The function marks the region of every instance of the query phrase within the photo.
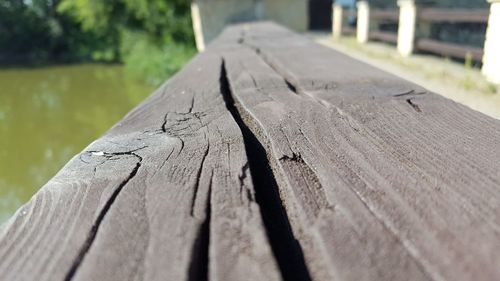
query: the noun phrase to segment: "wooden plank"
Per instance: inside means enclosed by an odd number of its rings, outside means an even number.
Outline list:
[[[63,280],[79,255],[82,248],[94,235],[94,226],[97,221],[102,220],[102,215],[116,196],[123,184],[132,177],[139,161],[133,154],[115,155],[114,163],[105,161],[107,156],[98,154],[91,158],[83,160],[78,156],[72,159],[48,184],[44,186],[30,202],[19,210],[14,217],[4,227],[0,236],[0,280],[31,280],[35,279],[44,280]]]
[[[230,49],[224,54],[232,88],[243,113],[253,120],[254,130],[268,145],[280,183],[280,189],[295,235],[301,243],[311,275],[316,280],[344,279],[349,280],[409,280],[431,279],[438,280],[496,280],[500,275],[500,237],[499,233],[500,179],[500,122],[431,93],[422,88],[315,44],[285,29],[269,23],[240,26],[240,37],[235,39],[250,50]]]
[[[487,23],[489,15],[489,9],[457,9],[459,8],[451,9],[443,9],[429,8],[425,8],[420,10],[419,9],[418,20],[422,21],[433,22],[453,22],[476,23]]]
[[[336,172],[327,171],[319,176],[315,170],[338,166],[319,149],[317,143],[323,141],[336,141],[332,135],[315,132],[329,127],[330,119],[324,117],[330,115],[323,107],[300,94],[292,87],[251,49],[234,48],[231,52],[223,51],[234,96],[236,97],[244,117],[272,153],[269,157],[273,159],[274,168],[288,213],[297,239],[301,242],[312,280],[397,280],[411,276],[416,280],[425,280],[425,273],[420,270],[418,265],[383,225],[373,218],[370,212],[356,196],[343,182],[351,180]],[[400,270],[386,270],[397,266]],[[341,184],[344,188],[331,188]],[[380,253],[377,249],[382,248],[386,249]]]
[[[237,124],[226,107],[221,91],[221,57],[206,51],[194,60],[146,101],[130,113],[104,136],[92,144],[78,155],[25,206],[13,218],[0,236],[0,280],[257,280],[282,280],[262,218],[248,164],[242,134]]]
[[[433,94],[423,88],[314,43],[288,30],[271,23],[234,25],[141,105],[131,112],[107,133],[76,156],[0,230],[0,280],[364,280],[496,280],[500,275],[500,172],[500,122]]]
[[[333,135],[313,132],[319,128],[323,129],[329,126],[324,117],[329,115],[321,106],[299,96],[288,88],[285,81],[251,51],[247,51],[247,57],[242,56],[242,50],[236,54],[226,54],[226,58],[235,95],[239,98],[242,109],[247,111],[249,116],[255,116],[255,131],[258,123],[262,124],[261,141],[267,143],[273,154],[276,169],[280,174],[282,193],[298,238],[303,246],[310,273],[314,280],[331,280],[335,278],[342,280],[399,280],[411,275],[413,280],[424,280],[425,275],[397,241],[381,224],[376,221],[362,203],[343,183],[353,179],[343,178],[351,175],[341,175],[336,172],[319,175],[314,171],[328,167],[334,167],[338,164],[323,156],[317,145],[323,138],[334,141]],[[331,189],[337,185],[344,185],[342,189]],[[395,266],[399,266],[399,270],[386,270]],[[384,252],[379,252],[374,249],[384,248]]]
[[[384,42],[393,43],[397,43],[398,37],[399,36],[395,33],[387,32],[376,31],[372,31],[374,32],[370,32],[369,35],[370,40],[376,40]]]
[[[397,9],[374,9],[370,11],[370,19],[380,21],[393,21],[398,22],[399,20],[399,10]]]
[[[466,46],[450,43],[442,42],[435,40],[425,38],[421,38],[416,40],[415,45],[416,49],[430,52],[445,56],[456,58],[465,59],[468,53],[474,61],[481,62],[483,57],[483,50],[484,49],[470,46]]]

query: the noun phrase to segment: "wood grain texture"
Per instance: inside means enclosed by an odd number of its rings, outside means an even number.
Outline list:
[[[243,139],[238,126],[227,109],[220,90],[221,57],[205,52],[196,58],[180,73],[170,80],[144,103],[130,113],[104,136],[79,154],[25,206],[21,209],[7,227],[0,240],[0,280],[256,280],[281,280],[281,275],[268,242],[259,207],[255,201],[252,177],[249,172]]]
[[[227,37],[239,36],[234,42],[247,46],[247,50],[234,48],[225,55],[233,91],[243,110],[256,125],[256,132],[261,132],[263,141],[268,141],[277,170],[284,179],[280,187],[284,202],[293,221],[294,230],[302,243],[311,273],[319,279],[368,280],[417,280],[422,279],[445,280],[494,280],[500,277],[499,197],[500,193],[500,122],[431,93],[422,88],[318,45],[285,29],[270,23],[236,27]],[[323,269],[318,260],[324,261]]]
[[[254,131],[259,131],[261,139],[272,153],[283,200],[288,212],[297,239],[301,242],[311,275],[314,280],[402,280],[409,276],[416,280],[426,279],[425,273],[392,234],[371,213],[350,186],[349,182],[357,180],[354,173],[343,173],[336,167],[342,164],[336,159],[330,159],[339,153],[326,150],[323,143],[337,150],[346,143],[341,143],[337,132],[328,130],[332,116],[320,105],[306,97],[296,94],[279,75],[251,50],[238,50],[233,53],[226,52],[225,57],[234,94],[239,101],[243,110],[247,110],[247,120],[253,120]],[[338,124],[345,130],[352,129],[346,124]]]

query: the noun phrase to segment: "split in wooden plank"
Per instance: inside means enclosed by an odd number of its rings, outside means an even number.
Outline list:
[[[235,94],[242,107],[260,126],[256,131],[264,131],[263,136],[269,139],[277,168],[289,182],[279,185],[290,216],[307,214],[306,208],[319,207],[308,213],[319,214],[332,210],[332,214],[307,217],[292,224],[296,233],[319,233],[320,248],[327,257],[327,278],[354,279],[379,279],[493,280],[500,276],[499,232],[500,172],[500,122],[433,94],[420,87],[318,45],[285,29],[270,23],[235,27],[226,37],[240,36],[232,41],[246,46],[260,57],[260,61],[249,53],[242,60],[242,49],[230,48],[234,54],[226,60]],[[297,174],[308,175],[311,170],[319,182],[315,187],[327,196],[304,190],[304,184],[297,180]],[[310,260],[311,275],[316,274],[311,266],[319,263],[312,259],[322,253],[316,249],[308,249],[303,241],[304,251]],[[336,214],[343,214],[356,231],[343,235],[349,228],[334,219]],[[308,165],[308,169],[288,168],[283,159],[294,159],[298,166]],[[350,245],[345,241],[354,240],[357,234],[359,242]],[[260,99],[251,92],[260,92]],[[348,201],[349,193],[356,196]]]
[[[415,280],[424,280],[428,278],[418,264],[384,225],[377,221],[359,198],[349,187],[349,181],[356,180],[352,175],[341,173],[336,166],[341,164],[331,159],[331,153],[326,154],[321,149],[319,142],[328,141],[329,145],[338,147],[345,144],[329,130],[330,126],[343,127],[344,130],[353,130],[348,124],[330,124],[334,117],[319,104],[295,92],[297,88],[290,85],[250,49],[236,49],[224,53],[233,92],[241,110],[241,114],[246,117],[254,130],[272,153],[270,157],[280,183],[281,193],[297,237],[303,246],[311,276],[315,280],[400,280],[410,276]],[[324,172],[317,176],[318,171]]]
[[[241,131],[225,105],[220,86],[221,58],[215,54],[205,53],[200,55],[144,103],[130,113],[102,138],[92,144],[76,157],[25,206],[17,214],[10,222],[0,240],[0,275],[2,280],[70,280],[277,280],[282,278],[270,246],[256,199],[256,194],[250,173]]]

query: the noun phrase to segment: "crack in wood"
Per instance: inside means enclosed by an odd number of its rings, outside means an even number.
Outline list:
[[[256,54],[261,58],[263,62],[271,68],[275,73],[281,77],[287,86],[288,89],[293,93],[299,95],[305,95],[304,91],[302,91],[302,89],[298,87],[298,83],[293,82],[283,74],[275,64],[274,64],[264,55],[262,53],[259,48],[254,48],[252,49],[256,50]]]
[[[410,99],[406,99],[406,101],[414,110],[418,112],[422,112],[418,104],[414,103],[412,100],[412,98],[408,98]]]
[[[191,209],[190,214],[193,218],[194,216],[194,211],[195,207],[196,199],[198,195],[199,185],[200,185],[201,175],[204,165],[206,159],[210,148],[210,141],[209,143],[207,138],[207,147],[202,158],[200,166],[197,172],[196,179],[197,179],[195,184],[194,189],[193,196],[191,200]]]
[[[92,227],[90,230],[86,240],[84,244],[83,244],[64,279],[66,281],[72,280],[78,270],[84,259],[86,255],[90,249],[96,237],[100,227],[105,217],[109,211],[119,195],[123,189],[137,174],[142,164],[143,158],[134,152],[144,148],[146,148],[142,147],[131,151],[123,152],[118,152],[112,153],[102,152],[104,156],[112,157],[115,156],[128,155],[136,157],[138,161],[136,165],[127,178],[122,181],[119,185],[114,191],[101,210]],[[91,153],[100,153],[96,152],[88,151]]]
[[[210,234],[211,212],[211,198],[213,179],[213,171],[212,171],[209,184],[208,190],[208,194],[206,204],[205,218],[199,230],[191,255],[188,280],[191,281],[205,281],[209,280],[209,254]]]
[[[169,112],[168,112],[166,113],[165,113],[163,122],[161,126],[161,131],[164,133],[168,132],[166,130],[166,126],[168,118],[168,116]]]
[[[374,217],[377,218],[388,231],[397,238],[399,243],[403,246],[410,256],[427,275],[431,275],[427,269],[413,253],[405,242],[400,239],[393,229],[391,229],[383,219],[379,218],[363,199],[355,190],[352,190],[357,197],[362,201],[365,206]],[[323,100],[318,98],[303,90],[299,85],[299,83],[290,83],[295,86],[296,93],[306,96],[317,102],[322,106],[328,108],[331,106],[337,110],[340,115],[344,115],[346,117],[349,124],[356,132],[360,130],[352,125],[352,117],[346,114],[342,114],[340,108]],[[243,44],[247,46],[255,52],[263,61],[266,64],[275,72],[288,84],[291,81],[285,77],[290,77],[290,74],[277,68],[275,64],[271,62],[266,55],[262,53],[261,49],[245,42]],[[417,92],[414,90],[410,90],[410,91],[394,95],[392,97],[401,97],[423,95],[428,93],[426,92]],[[416,97],[406,98],[406,102],[417,112],[421,112],[420,106],[411,101]]]
[[[412,95],[410,96],[423,95],[428,93],[426,92],[416,92],[415,90],[412,90],[398,94],[392,96],[397,97]]]
[[[240,194],[242,203],[246,201],[243,200],[243,195],[246,195],[249,205],[251,202],[255,202],[255,199],[250,189],[245,182],[246,179],[248,179],[250,171],[249,162],[248,162],[242,167],[241,172],[238,176],[240,187]],[[245,193],[244,191],[243,189],[245,189]]]
[[[244,120],[249,120],[247,114],[235,102],[227,74],[224,59],[222,58],[220,78],[220,90],[227,108],[238,125],[242,133],[250,171],[255,191],[255,200],[259,205],[267,236],[271,246],[272,251],[277,262],[282,276],[284,280],[298,280],[307,281],[311,279],[300,244],[294,236],[290,223],[279,194],[278,184],[268,159],[268,152],[261,143],[254,132],[250,128],[253,126],[247,124]]]
[[[297,90],[296,87],[285,78],[283,78],[289,90],[294,93],[297,94]]]
[[[293,82],[283,74],[283,72],[278,69],[275,64],[274,64],[264,55],[263,55],[261,50],[257,47],[247,43],[244,40],[244,38],[242,38],[241,42],[237,42],[239,43],[245,46],[246,46],[252,50],[261,58],[263,62],[267,65],[277,74],[282,78],[286,85],[289,90],[293,93],[299,95],[303,95],[304,93],[297,85],[299,84],[294,82]]]
[[[413,102],[413,98],[414,100],[415,96],[424,95],[428,93],[429,92],[424,91],[420,92],[416,92],[415,90],[412,90],[398,94],[392,96],[395,97],[409,97],[404,100],[417,112],[422,112],[422,111],[419,105]]]
[[[301,202],[302,208],[311,221],[315,221],[317,218],[321,210],[328,208],[329,204],[328,200],[326,198],[325,191],[318,178],[311,167],[302,159],[301,155],[297,153],[293,153],[292,157],[285,155],[279,159],[285,169],[290,170],[291,179],[297,183],[292,185],[295,191],[296,189],[296,196]],[[299,191],[296,187],[300,187]]]

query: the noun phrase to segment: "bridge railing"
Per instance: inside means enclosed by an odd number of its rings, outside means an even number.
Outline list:
[[[436,54],[446,57],[462,59],[482,63],[482,72],[491,82],[500,84],[500,55],[497,50],[500,49],[500,0],[488,0],[491,4],[490,10],[486,9],[442,9],[418,6],[415,0],[398,0],[399,9],[371,9],[368,1],[357,1],[357,27],[356,34],[358,42],[363,43],[373,40],[396,44],[400,54],[407,57],[417,51],[422,51]],[[437,39],[431,36],[431,26],[437,23],[443,23],[458,24],[467,23],[484,24],[487,28],[484,44],[480,46],[468,43],[461,44]],[[345,24],[340,20],[334,20],[333,31],[336,24]],[[339,38],[336,34],[334,37]]]
[[[455,24],[466,23],[474,23],[487,25],[488,21],[489,11],[485,9],[465,10],[467,9],[455,9],[449,10],[428,8],[426,9],[421,9],[418,13],[418,21],[417,25],[428,25],[434,23],[451,23]],[[418,36],[415,41],[415,49],[435,53],[446,57],[450,57],[462,59],[470,59],[477,62],[481,62],[483,57],[483,48],[466,44],[460,44],[448,42],[444,42],[440,40],[432,39],[428,33],[422,36]]]
[[[369,31],[369,36],[367,37],[371,40],[380,41],[395,44],[397,43],[397,28],[399,16],[398,10],[394,9],[373,9],[370,13],[370,25],[372,26]],[[393,30],[393,27],[396,27],[396,30]]]
[[[333,36],[337,39],[344,35],[348,35],[348,36],[356,34],[356,30],[354,25],[351,25],[350,21],[356,17],[356,12],[352,9],[346,9],[341,5],[337,4],[333,4],[332,9],[333,14],[332,19],[332,30]]]

